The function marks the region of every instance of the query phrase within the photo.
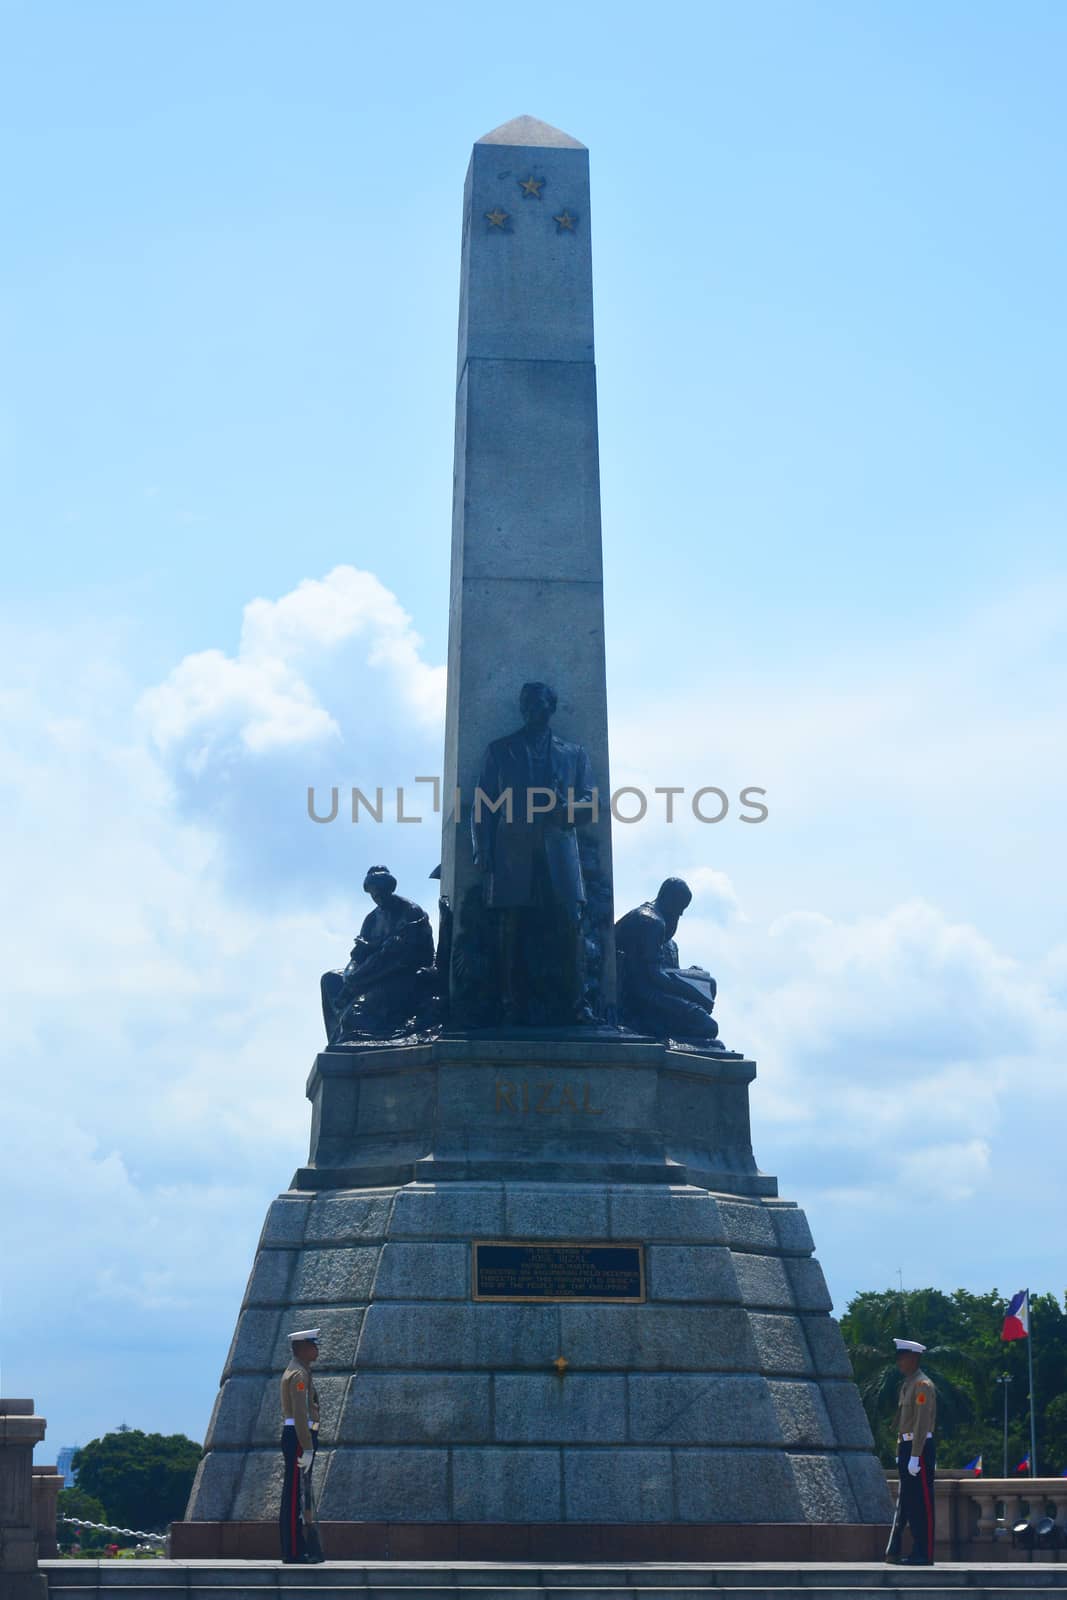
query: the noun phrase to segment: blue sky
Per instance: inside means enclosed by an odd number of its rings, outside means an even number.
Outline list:
[[[433,830],[313,829],[303,814],[305,785],[399,780],[437,767],[446,629],[460,196],[472,140],[522,111],[555,123],[590,145],[614,781],[766,786],[772,815],[763,827],[635,827],[617,839],[619,903],[642,898],[669,869],[698,884],[682,952],[719,973],[723,1035],[761,1062],[752,1108],[758,1158],[807,1209],[839,1310],[855,1289],[895,1282],[1061,1289],[1063,1278],[1033,1217],[1062,1206],[1061,1104],[1067,998],[1063,857],[1065,244],[1062,79],[1067,17],[1055,4],[545,5],[510,17],[489,6],[5,4],[1,120],[6,204],[0,454],[5,529],[2,781],[15,818],[0,847],[15,909],[5,930],[7,1117],[34,1201],[6,1222],[2,1388],[35,1395],[51,1421],[47,1451],[127,1422],[202,1435],[263,1211],[306,1152],[305,1073],[318,1041],[317,973],[342,959],[364,909],[357,882],[368,859],[386,859],[429,902]]]

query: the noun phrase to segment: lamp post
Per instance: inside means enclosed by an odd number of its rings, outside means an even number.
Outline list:
[[[1013,1380],[1010,1374],[1004,1372],[996,1380],[997,1384],[1002,1386],[1003,1392],[1003,1465],[1002,1476],[1006,1479],[1008,1475],[1008,1387]]]

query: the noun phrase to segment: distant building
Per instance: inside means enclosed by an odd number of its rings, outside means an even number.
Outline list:
[[[64,1486],[68,1488],[74,1486],[76,1479],[76,1475],[72,1468],[73,1458],[80,1446],[62,1446],[57,1455],[56,1464],[57,1472],[63,1476]]]

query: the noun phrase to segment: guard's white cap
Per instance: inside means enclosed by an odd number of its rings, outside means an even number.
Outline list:
[[[287,1336],[291,1344],[303,1341],[309,1341],[318,1342],[320,1330],[319,1328],[290,1332]]]
[[[894,1343],[898,1352],[902,1351],[920,1354],[925,1353],[927,1348],[926,1346],[916,1341],[899,1338],[894,1338]]]

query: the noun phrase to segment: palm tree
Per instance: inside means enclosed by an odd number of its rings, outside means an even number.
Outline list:
[[[901,1336],[922,1342],[923,1322],[930,1317],[929,1293],[886,1292],[861,1294],[852,1302],[841,1324],[861,1397],[874,1434],[886,1436],[886,1424],[894,1416],[901,1380],[895,1357],[893,1339]],[[922,1358],[922,1368],[935,1383],[938,1401],[937,1433],[950,1432],[974,1419],[974,1400],[965,1381],[976,1367],[973,1359],[960,1347],[946,1342],[931,1342]]]

